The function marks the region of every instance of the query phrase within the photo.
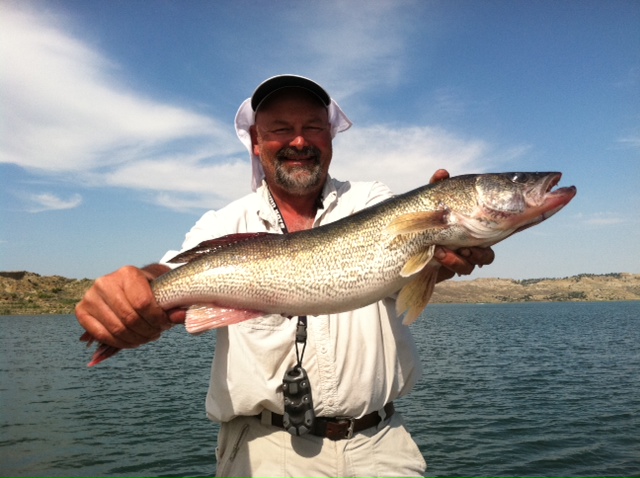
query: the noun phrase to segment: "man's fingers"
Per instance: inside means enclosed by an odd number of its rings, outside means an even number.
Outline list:
[[[443,266],[456,274],[463,275],[468,275],[473,271],[474,265],[472,264],[461,255],[443,247],[437,247],[435,257],[441,264]]]
[[[118,305],[126,307],[119,312],[126,326],[145,337],[150,337],[155,335],[159,332],[166,330],[173,325],[164,310],[158,305],[152,292],[149,283],[152,278],[139,269],[133,268],[126,273],[133,275],[129,278],[125,278],[127,286],[123,288],[124,298]]]
[[[126,325],[134,321],[136,315],[134,311],[129,309],[127,317],[120,315],[127,309],[120,304],[122,298],[113,297],[106,303],[98,289],[88,290],[82,301],[76,308],[76,315],[80,323],[97,341],[120,348],[130,348],[148,341],[148,337],[155,334],[149,330],[140,333]]]
[[[444,280],[451,277],[455,274],[462,275],[467,275],[471,274],[476,266],[481,267],[492,263],[495,258],[495,252],[490,248],[482,248],[478,247],[466,248],[462,248],[455,252],[443,247],[436,247],[435,257],[442,265],[451,272],[448,273],[440,271],[439,280]]]
[[[97,279],[76,308],[76,314],[81,325],[98,341],[118,348],[132,348],[156,339],[162,332],[173,325],[166,313],[157,305],[149,284],[150,277],[142,271],[134,267],[125,267],[113,273]]]
[[[435,183],[439,181],[444,180],[449,178],[449,174],[447,170],[443,169],[438,169],[432,176],[429,182],[431,184]]]
[[[491,264],[495,258],[495,252],[490,248],[486,248],[474,247],[472,248],[464,249],[459,252],[464,251],[463,257],[469,262],[480,267]]]
[[[186,309],[172,309],[166,312],[172,324],[180,324],[185,322],[186,314]]]

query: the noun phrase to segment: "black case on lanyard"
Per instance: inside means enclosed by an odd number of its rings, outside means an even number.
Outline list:
[[[286,372],[283,379],[284,408],[283,423],[285,429],[292,435],[297,436],[309,433],[313,428],[315,421],[315,416],[311,394],[311,387],[306,372],[301,366],[297,365]]]

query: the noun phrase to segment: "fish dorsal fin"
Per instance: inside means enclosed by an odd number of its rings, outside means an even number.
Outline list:
[[[272,234],[265,232],[259,232],[257,233],[240,233],[228,235],[213,239],[204,241],[200,243],[196,246],[179,254],[167,262],[171,263],[185,263],[189,262],[213,251],[241,242]]]
[[[236,309],[225,307],[221,307],[214,304],[197,304],[190,307],[186,312],[185,325],[186,331],[193,335],[198,335],[213,329],[230,325],[259,317],[265,315],[263,312],[253,310],[241,309]]]
[[[410,257],[403,267],[400,273],[401,277],[408,277],[417,273],[421,271],[433,257],[435,250],[435,245],[431,245],[431,246],[424,250]]]
[[[437,281],[438,271],[440,267],[439,263],[434,263],[427,266],[410,282],[401,289],[396,302],[396,311],[399,316],[406,311],[406,315],[403,320],[403,324],[409,325],[417,319],[427,305],[433,293],[435,285]]]
[[[411,233],[419,233],[432,228],[440,228],[447,225],[446,218],[449,211],[445,209],[439,209],[441,210],[420,212],[403,214],[395,218],[387,225],[386,230],[388,233],[394,236]]]

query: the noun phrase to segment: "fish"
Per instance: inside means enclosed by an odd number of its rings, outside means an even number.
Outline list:
[[[315,316],[355,310],[397,293],[396,312],[408,326],[420,316],[432,296],[440,265],[433,257],[437,245],[454,250],[469,247],[489,247],[521,231],[541,223],[558,212],[571,201],[577,192],[576,186],[556,187],[563,174],[559,172],[506,172],[455,176],[393,197],[327,225],[287,234],[259,233],[235,234],[207,241],[174,257],[170,262],[184,264],[152,280],[151,288],[158,304],[164,309],[187,308],[185,327],[193,335],[270,314],[287,316]],[[118,349],[101,343],[88,366],[93,366],[116,353]],[[81,340],[91,343],[93,338],[85,333]]]

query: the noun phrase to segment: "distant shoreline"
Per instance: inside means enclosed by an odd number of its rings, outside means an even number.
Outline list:
[[[437,285],[431,303],[450,304],[459,304],[541,302],[591,302],[614,301],[640,301],[640,274],[618,273],[608,274],[583,274],[562,278],[548,278],[517,280],[509,279],[485,278],[444,282]],[[90,279],[71,279],[60,276],[44,276],[26,271],[0,271],[0,315],[30,315],[73,314],[75,305],[94,281]]]

